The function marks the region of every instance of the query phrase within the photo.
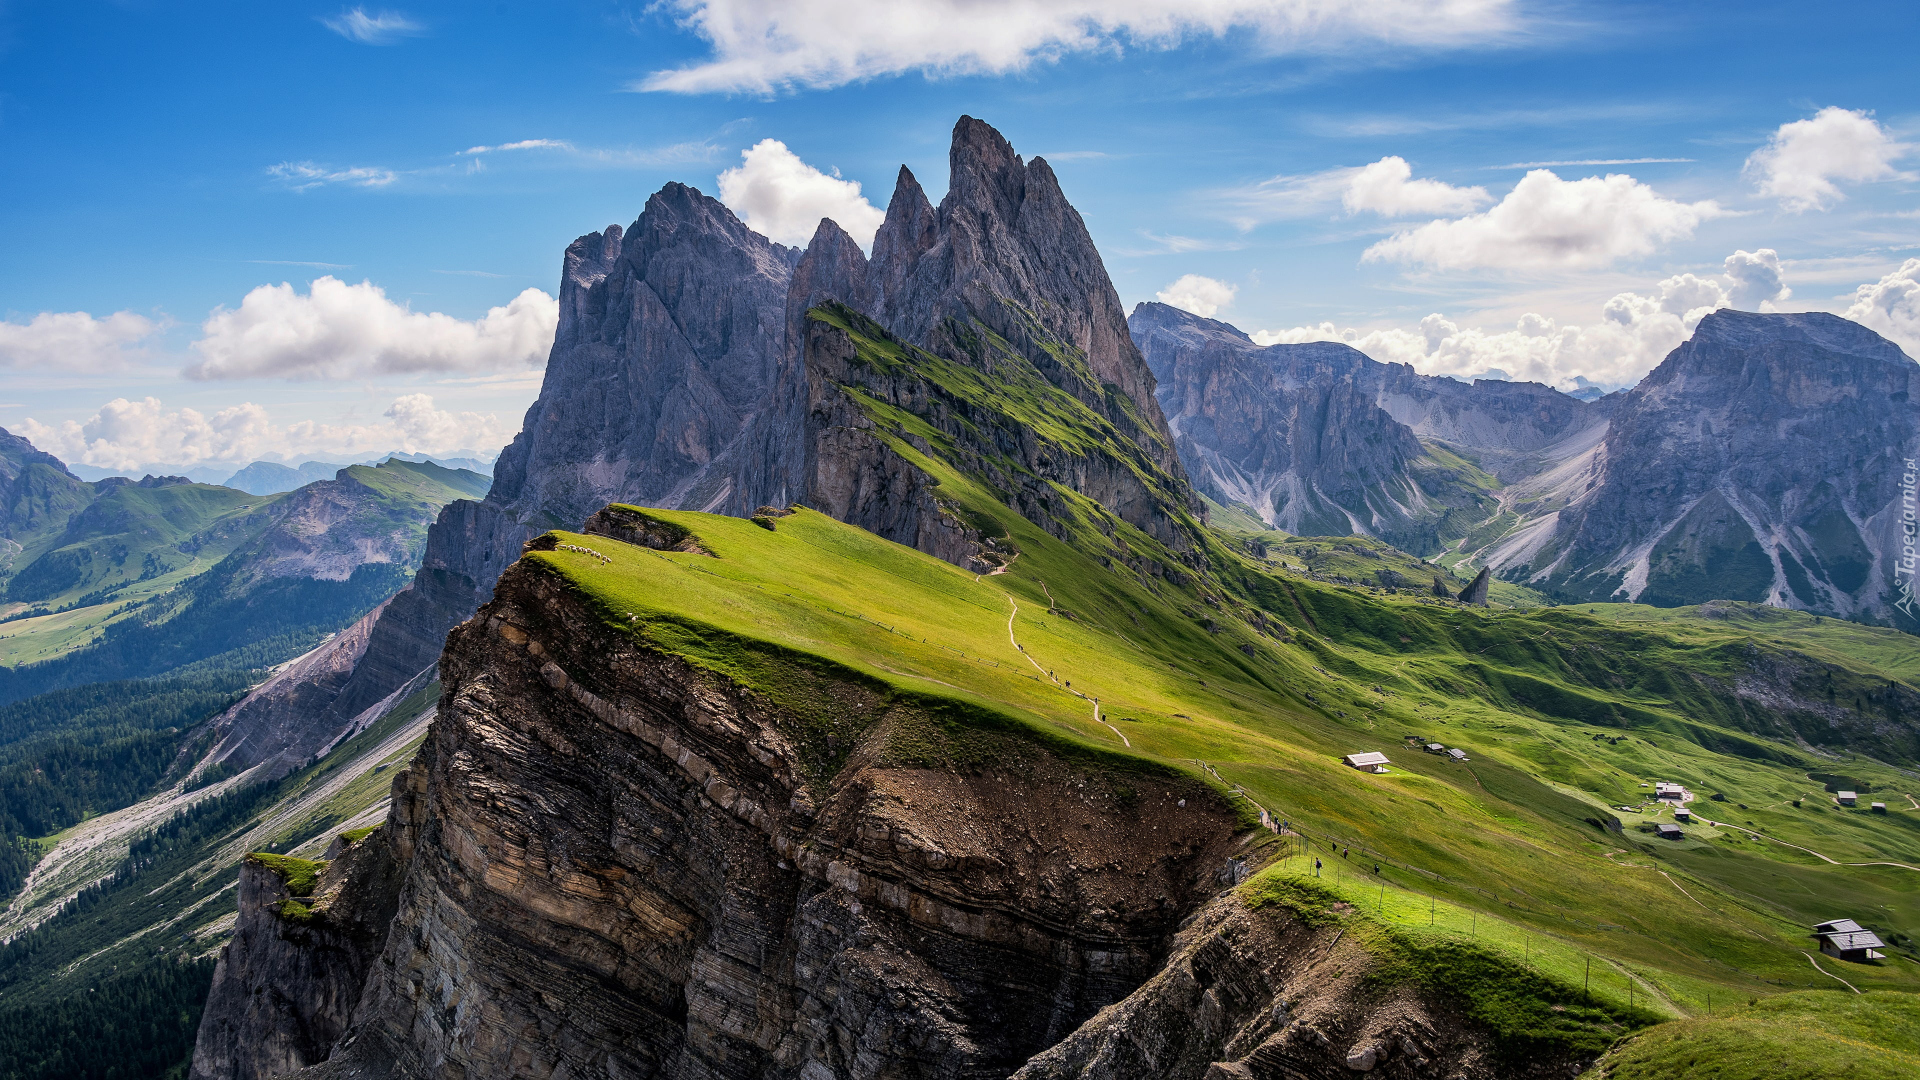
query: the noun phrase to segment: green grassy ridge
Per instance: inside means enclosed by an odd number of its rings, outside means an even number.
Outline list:
[[[1497,1051],[1510,1062],[1546,1054],[1566,1056],[1599,1054],[1620,1035],[1667,1019],[1645,1000],[1630,1002],[1625,980],[1603,966],[1599,986],[1594,986],[1588,964],[1594,957],[1496,919],[1476,917],[1455,905],[1408,892],[1363,874],[1340,874],[1338,865],[1314,875],[1313,854],[1280,859],[1240,887],[1243,898],[1254,909],[1280,908],[1311,926],[1340,926],[1340,936],[1361,942],[1373,962],[1366,981],[1375,992],[1412,982],[1429,997],[1447,1002],[1492,1035]]]
[[[68,520],[60,533],[44,535],[16,559],[7,587],[8,600],[58,605],[86,593],[122,588],[194,565],[209,567],[229,551],[271,525],[277,516],[274,509],[286,496],[255,496],[233,489],[207,484],[175,484],[147,487],[132,483],[92,485],[100,494]]]
[[[1074,652],[1076,678],[1105,697],[1109,715],[1137,714],[1141,727],[1126,726],[1136,747],[1171,758],[1210,760],[1269,807],[1324,832],[1360,838],[1446,880],[1461,900],[1587,939],[1696,1002],[1717,983],[1768,991],[1815,982],[1799,951],[1820,897],[1835,898],[1890,931],[1920,919],[1907,871],[1813,865],[1814,857],[1731,830],[1689,826],[1702,837],[1676,845],[1606,828],[1610,805],[1640,803],[1653,779],[1674,779],[1766,808],[1740,812],[1741,823],[1846,860],[1886,859],[1906,842],[1893,821],[1787,812],[1788,796],[1823,759],[1771,736],[1779,725],[1728,692],[1754,646],[1774,660],[1802,653],[1795,643],[1701,621],[1649,631],[1562,609],[1492,612],[1274,573],[1233,537],[1205,531],[1190,551],[1172,553],[1090,502],[1061,489],[1044,531],[1007,508],[1000,488],[972,474],[969,455],[947,457],[906,408],[862,399],[883,440],[936,481],[941,497],[990,535],[1010,536],[1022,554],[1007,578],[1052,587],[1042,594],[1080,618],[1040,629]],[[1468,747],[1476,763],[1464,771],[1417,754],[1377,797],[1358,797],[1331,758],[1360,749],[1400,750],[1407,734]],[[1829,654],[1850,678],[1879,678],[1878,660],[1840,645]],[[1113,693],[1114,655],[1139,655],[1159,678],[1121,677],[1132,701]],[[1793,896],[1742,886],[1783,868],[1795,876]],[[1883,965],[1858,977],[1913,988],[1910,973]],[[1168,573],[1144,574],[1130,550],[1165,559]],[[1868,771],[1891,785],[1906,782],[1897,769],[1877,762]],[[1266,618],[1278,619],[1289,633],[1270,634]]]
[[[320,874],[328,866],[325,860],[311,860],[267,852],[252,852],[245,857],[248,863],[264,867],[279,876],[293,897],[310,897]]]
[[[362,567],[345,583],[262,577],[278,553],[275,528],[290,511],[311,496],[331,499],[350,520],[334,520],[332,528],[405,539],[418,551],[437,509],[455,499],[482,496],[491,482],[480,474],[397,460],[343,469],[339,478],[266,498],[215,485],[100,485],[106,492],[68,522],[59,548],[38,562],[71,556],[86,574],[36,606],[62,609],[0,624],[0,668],[0,700],[101,678],[147,675],[292,632],[293,653],[272,655],[269,664],[298,653],[402,585],[411,568]],[[37,580],[27,560],[39,557],[30,550],[16,559],[16,586]],[[151,628],[170,623],[171,629],[155,636]],[[29,609],[22,603],[11,605],[17,615]]]
[[[1306,631],[1292,647],[1264,638],[1255,658],[1224,645],[1178,606],[1214,611],[1161,585],[1164,596],[1087,566],[1089,560],[1013,514],[1005,524],[1023,553],[1009,574],[980,578],[802,509],[767,531],[748,522],[679,512],[647,511],[690,528],[715,557],[647,551],[595,536],[556,536],[611,560],[558,549],[528,556],[598,596],[613,626],[673,626],[671,648],[697,649],[720,626],[730,653],[754,635],[948,695],[963,690],[1033,724],[1099,746],[1089,704],[1040,679],[1005,639],[1008,594],[1021,604],[1017,633],[1035,658],[1059,661],[1078,687],[1100,694],[1106,716],[1134,742],[1131,752],[1175,764],[1208,760],[1258,800],[1316,833],[1354,838],[1446,880],[1432,884],[1443,898],[1575,941],[1655,980],[1689,1008],[1712,992],[1771,992],[1816,978],[1798,952],[1810,913],[1716,884],[1723,876],[1694,869],[1663,842],[1595,827],[1607,804],[1577,783],[1556,781],[1536,758],[1578,749],[1597,756],[1582,732],[1477,699],[1446,697],[1451,712],[1470,702],[1498,741],[1475,750],[1469,769],[1401,750],[1397,736],[1434,717],[1411,706],[1444,697],[1428,688],[1381,697],[1346,675],[1320,675],[1313,664],[1336,659],[1362,677],[1374,676],[1378,657]],[[1756,777],[1781,785],[1793,775],[1776,762],[1731,757],[1658,731],[1606,746],[1614,772],[1686,774],[1697,787],[1715,780],[1736,791]],[[1870,871],[1822,866],[1804,871],[1860,899],[1911,911],[1914,897],[1901,883],[1870,882]],[[1368,718],[1331,719],[1303,698],[1301,682],[1310,675],[1328,705],[1328,682],[1373,699]],[[1364,778],[1338,765],[1338,753],[1384,748],[1406,763],[1389,778]],[[1741,866],[1795,866],[1797,852],[1747,843],[1712,858]],[[1866,976],[1909,988],[1920,981],[1889,968]],[[1325,611],[1313,583],[1293,582],[1304,603]],[[1141,622],[1102,609],[1120,602],[1135,603]],[[1608,848],[1625,851],[1637,870],[1599,858]],[[1689,909],[1675,882],[1714,906]],[[1853,825],[1817,843],[1861,838]],[[1463,613],[1472,622],[1525,617]],[[1347,593],[1338,603],[1382,603]],[[967,482],[957,476],[942,486],[955,493]],[[1373,796],[1356,796],[1355,783],[1374,786]]]
[[[888,749],[900,762],[974,766],[1015,745],[999,739],[969,751],[966,732],[1007,736],[1101,771],[1153,775],[1212,784],[1192,769],[1126,752],[1091,717],[1091,709],[1016,658],[989,659],[982,653],[946,647],[944,641],[992,634],[1012,611],[1002,595],[952,566],[803,509],[776,520],[772,535],[750,520],[622,506],[623,510],[695,536],[709,555],[653,551],[586,534],[550,532],[524,560],[560,577],[592,601],[606,627],[764,694],[796,718],[807,776],[818,786],[830,780],[861,733],[900,707],[920,718],[920,740],[898,740]],[[850,595],[845,587],[870,574],[898,588],[907,605],[889,604],[865,589]],[[870,693],[855,704],[822,688],[853,685]],[[1079,722],[1057,716],[1066,700],[1084,709]],[[607,561],[563,548],[542,551],[543,541],[599,552]],[[931,594],[942,603],[921,609]],[[920,661],[905,671],[904,656]]]
[[[1711,1018],[1697,1018],[1661,1024],[1617,1045],[1585,1072],[1581,1080],[1777,1080],[1913,1080],[1920,1077],[1920,997],[1879,991],[1857,996],[1838,989],[1831,991],[1806,991],[1758,999],[1721,1000]]]

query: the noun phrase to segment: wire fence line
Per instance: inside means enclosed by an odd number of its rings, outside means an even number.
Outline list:
[[[1361,853],[1366,861],[1419,876],[1427,882],[1482,896],[1515,912],[1557,921],[1579,930],[1629,934],[1652,941],[1661,940],[1622,925],[1577,919],[1556,910],[1544,911],[1519,904],[1492,891],[1395,858],[1361,841],[1339,837],[1325,830],[1314,833],[1256,801],[1242,786],[1225,779],[1212,764],[1198,759],[1186,759],[1214,777],[1234,795],[1239,796],[1260,812],[1263,826],[1283,838],[1291,837],[1300,844],[1300,857],[1312,857],[1315,843],[1331,858],[1341,859],[1333,866],[1351,865],[1350,851]],[[1700,952],[1700,959],[1752,981],[1785,987],[1819,987],[1817,983],[1764,976]],[[1383,869],[1376,874],[1382,882],[1403,890],[1410,887],[1387,876]],[[1582,947],[1540,930],[1571,950],[1582,951]],[[1436,897],[1432,891],[1422,891],[1431,901]],[[1356,870],[1362,880],[1371,875]]]

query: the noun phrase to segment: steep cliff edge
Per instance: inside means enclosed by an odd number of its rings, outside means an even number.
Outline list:
[[[401,866],[381,830],[337,836],[320,862],[269,855],[252,855],[241,866],[237,930],[219,960],[192,1065],[192,1080],[267,1080],[324,1060],[339,1037],[392,922]]]
[[[338,996],[325,1021],[346,1032],[307,1075],[331,1077],[637,1075],[860,1080],[900,1076],[1121,1077],[1145,1053],[1166,1077],[1200,1080],[1218,1063],[1243,1077],[1337,1074],[1367,1049],[1387,1076],[1433,1061],[1432,1075],[1492,1077],[1498,1034],[1403,969],[1344,900],[1327,893],[1315,911],[1231,888],[1286,847],[1252,826],[1253,809],[1166,755],[1196,724],[1153,698],[1177,681],[1105,629],[1102,607],[1048,608],[1045,587],[1009,575],[977,576],[806,509],[741,519],[613,506],[581,533],[546,533],[502,579],[493,600],[448,639],[442,709],[428,743],[395,787],[384,838],[405,879],[339,894],[334,910],[395,909],[385,945],[358,993]],[[291,1001],[334,1000],[297,959],[230,963],[207,1031],[209,1077],[261,1022],[243,1007],[284,976]],[[1018,535],[1027,559],[1058,567],[1058,542],[1029,523]],[[1593,1046],[1563,1039],[1536,1050],[1544,1068],[1561,1071]],[[258,942],[271,911],[244,905],[236,941]],[[1579,1021],[1588,1037],[1614,1021],[1604,1006]],[[1124,713],[1102,714],[1076,685],[1094,688]]]
[[[386,950],[324,1075],[890,1076],[902,1071],[1001,1076],[1143,982],[1157,966],[1175,923],[1231,876],[1242,820],[1205,784],[1149,762],[1119,758],[958,700],[905,690],[857,669],[705,627],[701,637],[735,656],[734,677],[660,645],[679,628],[609,616],[618,593],[584,593],[536,557],[504,575],[493,601],[449,638],[441,717],[413,775],[396,784],[394,843],[415,853]],[[600,565],[577,548],[626,546],[592,535],[549,541],[564,561]]]

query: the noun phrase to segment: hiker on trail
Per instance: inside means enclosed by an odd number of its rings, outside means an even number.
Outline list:
[[[1316,877],[1319,877],[1322,865],[1321,860],[1317,858],[1315,860]]]
[[[1373,871],[1376,875],[1380,873],[1380,868],[1378,864],[1374,864]]]
[[[1348,856],[1350,849],[1343,847],[1342,851],[1342,855],[1343,859],[1348,858]]]

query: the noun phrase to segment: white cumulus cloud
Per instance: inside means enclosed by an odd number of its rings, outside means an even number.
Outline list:
[[[1528,172],[1510,193],[1486,211],[1458,218],[1438,220],[1400,232],[1367,248],[1362,259],[1415,263],[1441,269],[1583,267],[1604,265],[1620,259],[1652,254],[1661,244],[1689,237],[1700,222],[1724,213],[1714,201],[1686,203],[1668,199],[1629,175],[1617,174],[1566,181],[1546,169]]]
[[[1342,203],[1349,213],[1369,211],[1385,216],[1442,215],[1471,211],[1493,200],[1483,187],[1458,187],[1430,179],[1413,180],[1410,163],[1397,156],[1389,156],[1352,172],[1342,195]]]
[[[379,45],[395,44],[401,38],[419,35],[425,29],[420,23],[400,13],[388,11],[370,13],[362,7],[353,7],[334,17],[322,19],[323,24],[343,37],[362,44]]]
[[[1235,208],[1231,218],[1244,229],[1268,221],[1330,213],[1337,204],[1349,215],[1368,211],[1386,217],[1467,213],[1493,200],[1483,186],[1459,187],[1431,179],[1412,179],[1412,167],[1403,157],[1389,156],[1365,166],[1336,168],[1308,174],[1276,176],[1256,184],[1219,193],[1220,201]]]
[[[1757,178],[1759,194],[1778,198],[1784,207],[1795,212],[1824,209],[1845,198],[1834,180],[1856,183],[1889,180],[1904,176],[1892,164],[1914,148],[1896,141],[1868,112],[1827,106],[1810,118],[1782,124],[1765,146],[1751,154],[1745,169]]]
[[[718,178],[720,200],[752,228],[776,242],[792,246],[803,246],[811,239],[822,217],[832,219],[864,248],[869,248],[885,214],[861,196],[861,184],[823,173],[804,162],[783,143],[770,137],[742,152],[742,164],[721,173]]]
[[[364,281],[356,286],[326,275],[313,281],[306,296],[287,283],[258,286],[246,295],[237,309],[217,308],[202,325],[202,337],[192,344],[203,358],[184,372],[194,379],[273,377],[293,379],[348,378],[387,374],[429,372],[486,372],[539,367],[551,348],[558,318],[558,301],[538,289],[528,288],[504,306],[491,308],[483,318],[467,321],[436,312],[419,313],[388,299],[379,287]]]
[[[112,399],[84,421],[44,424],[28,417],[15,432],[65,461],[130,472],[151,466],[243,465],[257,459],[352,459],[394,450],[444,455],[465,449],[489,449],[503,445],[513,434],[493,413],[453,412],[437,409],[430,395],[413,394],[395,399],[378,422],[329,424],[312,420],[276,425],[264,407],[247,401],[208,415],[192,408],[168,409],[158,398]]]
[[[635,89],[681,92],[767,92],[790,87],[827,87],[915,70],[934,75],[1007,73],[1076,52],[1173,47],[1193,37],[1230,37],[1276,53],[1388,44],[1425,48],[1484,45],[1501,40],[1518,27],[1517,5],[1508,0],[665,0],[684,26],[711,43],[713,59],[684,68],[658,72],[636,84]]]
[[[138,351],[138,344],[162,328],[158,322],[126,310],[97,318],[86,312],[41,312],[25,323],[0,320],[0,364],[18,368],[44,368],[72,372],[104,371],[122,366]]]
[[[1198,274],[1185,274],[1156,294],[1158,301],[1209,319],[1223,308],[1230,304],[1237,292],[1237,286]]]
[[[1583,385],[1617,388],[1636,382],[1686,339],[1703,317],[1715,309],[1731,306],[1771,284],[1773,292],[1759,299],[1785,299],[1789,292],[1779,275],[1779,258],[1770,248],[1755,252],[1739,251],[1725,261],[1725,277],[1679,274],[1657,282],[1648,293],[1622,292],[1607,300],[1593,322],[1567,326],[1538,313],[1524,314],[1509,328],[1463,327],[1439,313],[1427,316],[1416,328],[1340,328],[1331,322],[1251,334],[1259,344],[1341,341],[1382,362],[1409,364],[1423,374],[1521,379],[1572,389]],[[1914,329],[1920,332],[1920,309],[1913,308]],[[1920,277],[1920,259],[1907,264]],[[1909,281],[1914,294],[1920,294],[1920,283]]]
[[[1896,270],[1873,283],[1860,285],[1855,290],[1854,301],[1845,313],[1846,317],[1878,332],[1896,343],[1910,356],[1920,358],[1920,257],[1907,260]]]
[[[1780,258],[1774,249],[1762,248],[1752,252],[1738,250],[1724,260],[1724,272],[1733,284],[1729,299],[1731,306],[1762,311],[1772,310],[1772,304],[1791,298],[1791,290],[1784,284]]]

